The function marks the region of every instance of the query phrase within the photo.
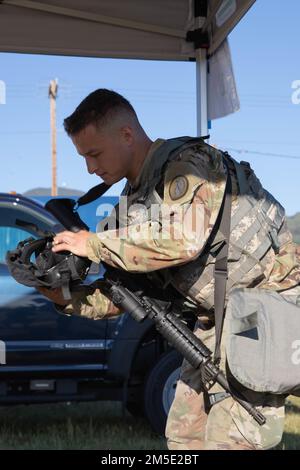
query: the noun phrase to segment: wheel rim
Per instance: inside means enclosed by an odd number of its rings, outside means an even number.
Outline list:
[[[163,407],[166,414],[167,415],[174,399],[176,389],[177,381],[179,377],[180,369],[180,367],[179,367],[171,373],[164,385],[162,397],[163,401]]]

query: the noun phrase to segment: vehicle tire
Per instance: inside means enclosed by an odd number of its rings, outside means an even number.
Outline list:
[[[177,351],[173,350],[162,355],[147,377],[144,390],[144,398],[145,414],[153,429],[159,434],[164,435],[168,413],[175,395],[176,386],[179,376],[180,368],[183,358]]]
[[[126,407],[127,411],[134,417],[138,418],[143,417],[145,416],[145,412],[143,402],[137,401],[139,402],[127,402]]]

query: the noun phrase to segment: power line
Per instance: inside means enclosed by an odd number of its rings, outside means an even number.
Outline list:
[[[295,142],[289,141],[288,142],[284,141],[273,141],[275,140],[269,141],[250,140],[242,139],[243,140],[230,139],[222,138],[222,143],[239,144],[245,144],[266,145],[271,145],[298,146],[299,148],[300,142],[300,141]]]
[[[270,157],[280,158],[287,159],[291,159],[300,160],[300,156],[290,155],[284,154],[280,154],[268,152],[264,152],[251,150],[243,149],[238,149],[229,147],[225,147],[226,150],[233,151],[241,154],[245,153],[246,154],[252,154]]]
[[[25,135],[30,134],[45,134],[49,135],[49,130],[30,130],[26,131],[22,130],[17,130],[15,131],[0,131],[0,135],[10,135],[21,134]],[[63,133],[64,131],[63,127],[59,128],[57,130],[58,133]]]

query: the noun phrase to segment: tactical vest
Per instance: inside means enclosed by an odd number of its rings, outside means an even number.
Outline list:
[[[227,293],[233,287],[243,286],[248,287],[257,285],[265,280],[268,263],[273,263],[271,253],[278,252],[283,234],[286,229],[284,222],[285,216],[283,207],[264,189],[247,162],[238,163],[226,153],[221,152],[205,143],[203,139],[184,137],[165,141],[156,151],[143,169],[139,186],[135,190],[127,183],[122,195],[127,197],[128,212],[126,221],[122,221],[124,225],[150,220],[150,209],[152,204],[161,204],[163,200],[157,189],[163,181],[166,167],[169,162],[178,158],[179,154],[194,147],[198,152],[204,152],[212,158],[220,158],[220,152],[229,169],[233,188],[237,188],[237,194],[233,199],[231,217],[231,231],[229,247]],[[224,241],[224,237],[218,229],[216,220],[216,225],[199,256],[194,260],[187,263],[148,274],[151,279],[159,278],[166,286],[169,282],[190,301],[209,310],[214,307],[214,267],[216,254]],[[142,216],[129,209],[136,204],[143,205],[146,209]]]

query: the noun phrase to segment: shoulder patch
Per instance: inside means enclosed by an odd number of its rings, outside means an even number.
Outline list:
[[[169,195],[171,199],[172,200],[176,200],[181,198],[185,195],[188,190],[189,186],[188,179],[183,175],[179,175],[181,176],[176,176],[171,182],[169,188]]]

